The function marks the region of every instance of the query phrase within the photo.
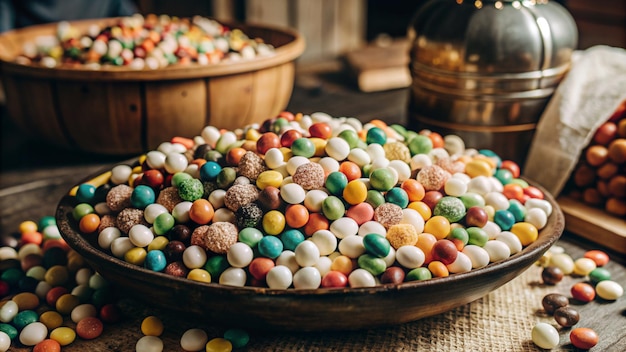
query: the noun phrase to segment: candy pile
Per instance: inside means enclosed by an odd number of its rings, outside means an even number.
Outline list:
[[[66,346],[73,344],[77,339],[92,340],[100,337],[107,325],[119,322],[123,314],[117,304],[114,286],[109,285],[100,275],[87,266],[82,257],[68,247],[61,237],[54,217],[46,216],[37,223],[29,220],[21,223],[19,229],[20,233],[18,237],[7,236],[3,238],[3,245],[0,249],[0,352],[8,351],[13,346],[33,346],[33,352],[55,352]],[[226,330],[223,336],[209,339],[206,332],[198,328],[188,329],[181,337],[180,344],[185,351],[228,351],[245,346],[249,341],[248,333],[239,329]],[[136,351],[162,351],[164,346],[160,337],[164,331],[164,325],[157,316],[149,316],[143,319],[140,329],[144,336],[136,342]]]
[[[565,275],[570,275],[587,280],[574,283],[570,289],[571,299],[580,304],[586,304],[593,301],[597,297],[605,301],[614,302],[623,295],[624,289],[619,283],[612,281],[610,272],[603,267],[609,262],[608,254],[600,250],[591,250],[584,253],[583,257],[575,260],[565,252],[563,248],[558,246],[553,246],[543,257],[539,263],[543,268],[541,275],[545,285],[555,285],[562,281]],[[570,298],[558,293],[550,293],[543,298],[541,303],[546,314],[554,318],[558,325],[565,328],[570,328],[577,324],[581,318],[579,312],[570,303]],[[533,341],[539,348],[550,349],[557,347],[560,341],[559,331],[551,324],[544,322],[540,322],[533,327],[531,335]],[[574,347],[586,350],[591,348],[599,342],[599,335],[591,328],[577,327],[571,330],[569,334],[570,341]]]
[[[626,218],[626,101],[624,101],[614,114],[595,131],[593,138],[583,153],[571,177],[565,190],[566,193],[590,205],[605,209],[607,213]]]
[[[194,63],[201,65],[214,64],[223,61],[235,61],[252,59],[258,56],[271,56],[275,49],[259,38],[251,39],[239,29],[231,29],[214,20],[198,16],[193,19],[151,15],[144,17],[138,14],[129,17],[122,18],[114,25],[103,28],[93,24],[86,33],[82,33],[67,22],[60,22],[57,27],[57,36],[38,36],[33,42],[25,43],[22,54],[16,58],[16,62],[23,64],[39,64],[46,67],[85,65],[90,68],[99,69],[101,65],[122,66],[137,70],[162,68],[171,65],[183,65]]]
[[[534,241],[553,210],[542,192],[519,178],[520,168],[511,161],[503,161],[491,151],[467,149],[458,135],[443,136],[431,131],[415,132],[377,120],[364,124],[354,118],[334,118],[324,113],[305,115],[285,112],[259,125],[227,132],[208,125],[195,139],[177,137],[140,157],[138,165],[117,165],[110,171],[72,190],[76,203],[72,215],[79,230],[86,236],[96,236],[101,248],[116,257],[148,269],[194,280],[236,286],[262,286],[274,289],[309,289],[343,287],[365,287],[445,276],[478,268],[506,259]]]

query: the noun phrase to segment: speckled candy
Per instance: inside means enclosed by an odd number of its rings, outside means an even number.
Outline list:
[[[434,215],[443,216],[451,222],[458,222],[465,216],[466,212],[465,207],[462,201],[458,197],[445,196],[438,201],[434,209],[433,213]]]

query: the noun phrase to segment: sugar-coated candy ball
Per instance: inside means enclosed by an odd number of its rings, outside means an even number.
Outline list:
[[[461,220],[466,214],[465,207],[463,203],[459,198],[450,196],[445,196],[440,199],[437,203],[434,209],[433,214],[437,216],[442,216],[448,219],[449,222],[457,222]]]
[[[531,338],[534,344],[541,348],[546,349],[551,349],[559,345],[559,334],[557,330],[552,325],[545,323],[537,323],[533,328],[531,334]]]

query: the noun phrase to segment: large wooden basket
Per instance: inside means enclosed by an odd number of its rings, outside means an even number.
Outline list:
[[[0,71],[6,94],[6,103],[10,117],[23,129],[56,145],[104,154],[135,154],[152,149],[175,136],[192,137],[199,134],[204,126],[209,125],[227,129],[234,129],[275,116],[287,106],[293,89],[295,67],[294,60],[302,54],[305,46],[304,40],[296,31],[256,25],[230,25],[242,30],[251,37],[257,37],[276,47],[275,55],[246,61],[208,65],[174,66],[156,70],[135,70],[113,67],[96,70],[85,68],[50,68],[16,64],[14,59],[22,50],[23,44],[38,36],[55,34],[57,24],[46,24],[8,32],[0,36]],[[116,18],[72,22],[80,31],[95,23],[103,25],[114,23]]]

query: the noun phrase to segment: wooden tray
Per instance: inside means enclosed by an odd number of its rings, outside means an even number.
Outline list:
[[[567,196],[561,196],[557,200],[565,217],[565,227],[568,231],[620,253],[626,254],[626,220],[610,215],[600,209],[588,206]]]

